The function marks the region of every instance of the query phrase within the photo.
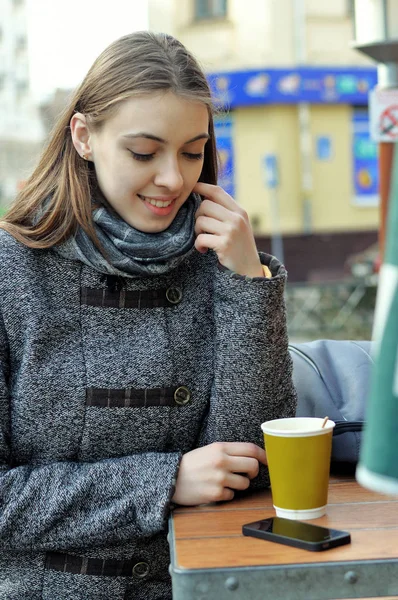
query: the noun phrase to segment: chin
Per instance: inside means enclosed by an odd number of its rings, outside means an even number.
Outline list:
[[[170,225],[172,221],[168,223],[159,223],[155,224],[141,223],[134,222],[130,220],[126,220],[127,223],[135,229],[143,233],[159,233],[165,231]]]

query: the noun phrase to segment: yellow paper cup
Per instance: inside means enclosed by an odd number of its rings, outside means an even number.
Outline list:
[[[266,422],[261,425],[263,433],[269,469],[273,502],[274,507],[278,516],[291,519],[304,520],[317,518],[322,516],[326,513],[333,429],[335,425],[334,421],[328,420],[324,428],[321,428],[324,419],[318,418],[297,417],[293,418],[278,419]]]

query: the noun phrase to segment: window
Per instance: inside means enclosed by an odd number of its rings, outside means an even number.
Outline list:
[[[349,14],[350,3],[346,0],[333,0],[333,2],[328,2],[324,0],[320,2],[320,0],[306,0],[305,5],[306,12],[308,16],[312,17],[329,19],[327,18],[346,18]]]
[[[29,88],[28,82],[25,80],[19,80],[15,82],[15,98],[17,103],[20,104],[27,98],[28,86]]]
[[[25,35],[20,35],[16,37],[15,41],[15,45],[16,53],[19,53],[25,51],[27,48],[27,39]]]
[[[195,0],[195,20],[219,18],[227,16],[227,0]]]
[[[18,93],[24,93],[28,90],[29,86],[29,83],[27,79],[17,79],[15,82],[15,87]]]

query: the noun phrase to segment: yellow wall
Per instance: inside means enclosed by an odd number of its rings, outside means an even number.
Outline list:
[[[297,106],[272,105],[237,109],[233,112],[234,132],[235,176],[236,199],[259,224],[255,234],[269,235],[272,231],[273,221],[271,209],[271,191],[266,187],[262,161],[265,154],[276,154],[278,158],[280,184],[276,193],[279,213],[279,226],[284,234],[304,234],[304,220],[303,195],[301,189],[300,152]],[[311,165],[313,189],[310,195],[312,233],[377,229],[379,221],[379,207],[360,207],[353,203],[354,192],[352,146],[352,107],[345,105],[311,105],[310,110],[310,128],[312,147]],[[316,151],[316,141],[318,136],[330,137],[332,146],[332,154],[330,160],[319,160]]]
[[[379,207],[368,207],[356,206],[353,202],[354,194],[352,141],[352,107],[347,105],[311,105],[311,130],[313,142],[313,200],[312,205],[314,230],[319,231],[336,231],[374,229],[378,228],[379,216]],[[319,160],[316,156],[316,136],[325,136],[330,137],[332,144],[332,156],[330,160]]]
[[[374,64],[368,57],[352,48],[353,28],[352,16],[348,0],[305,0],[302,4],[306,14],[303,24],[297,17],[294,0],[228,0],[227,14],[225,18],[206,19],[200,20],[195,19],[194,0],[148,0],[149,29],[168,32],[180,39],[197,57],[206,71],[235,70],[279,65],[284,66],[297,64],[297,39],[303,39],[306,55],[306,61],[310,64],[339,65],[353,65]]]
[[[299,186],[298,141],[296,106],[264,106],[238,109],[233,112],[234,128],[235,171],[236,199],[248,212],[250,217],[256,217],[260,219],[260,227],[255,233],[267,235],[271,232],[272,221],[270,204],[271,198],[271,191],[266,187],[262,159],[267,154],[277,154],[280,176],[280,184],[278,190],[279,219],[282,231],[286,233],[293,233],[301,231],[301,212]]]

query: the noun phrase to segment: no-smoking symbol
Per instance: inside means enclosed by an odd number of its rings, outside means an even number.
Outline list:
[[[394,138],[398,137],[398,105],[392,105],[387,108],[382,112],[380,116],[379,129],[381,135],[386,135]]]

